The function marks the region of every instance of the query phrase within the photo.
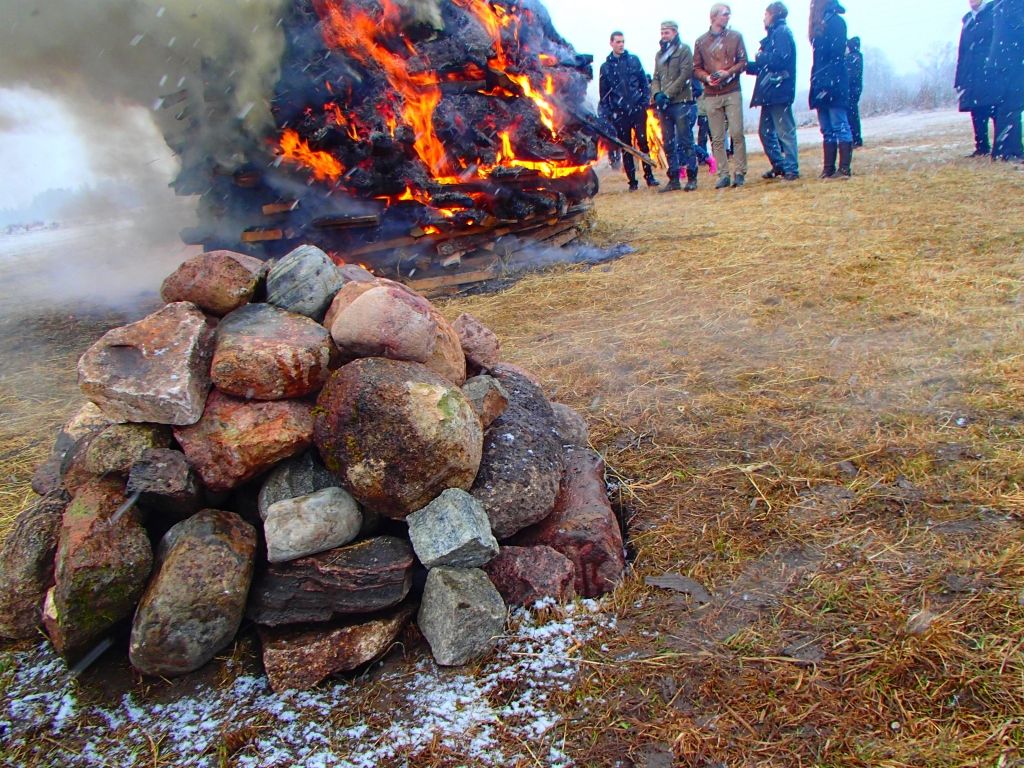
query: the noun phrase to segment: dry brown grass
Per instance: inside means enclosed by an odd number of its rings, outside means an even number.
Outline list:
[[[755,178],[743,189],[712,192],[706,174],[696,195],[627,194],[621,177],[608,175],[598,206],[596,241],[632,243],[637,254],[593,269],[561,269],[527,278],[500,294],[454,299],[441,305],[446,315],[471,312],[500,334],[506,358],[539,373],[553,398],[578,408],[592,424],[592,444],[606,456],[623,504],[633,510],[634,571],[613,598],[619,629],[584,649],[584,672],[574,691],[557,694],[567,752],[581,765],[644,764],[665,758],[686,766],[1013,766],[1024,760],[1024,316],[1024,172],[955,159],[962,143],[928,153],[875,150],[858,153],[851,182],[768,183]],[[24,504],[28,471],[63,414],[55,399],[19,400],[25,393],[10,385],[0,396],[15,420],[4,423],[1,477],[6,511]],[[715,597],[701,609],[690,598],[646,586],[643,577],[678,571],[703,583]],[[417,765],[464,765],[440,743],[415,756]],[[368,688],[364,713],[384,693]],[[807,152],[804,174],[816,171],[815,153]]]

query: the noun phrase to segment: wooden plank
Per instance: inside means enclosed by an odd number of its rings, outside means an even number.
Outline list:
[[[407,285],[417,291],[432,290],[453,286],[464,285],[491,279],[498,277],[502,274],[502,268],[500,264],[496,264],[490,267],[478,270],[461,272],[450,275],[409,280],[402,281]]]
[[[345,229],[375,227],[380,224],[380,214],[362,214],[364,215],[342,216],[332,216],[315,219],[312,223],[314,227],[321,229]]]
[[[297,200],[293,201],[267,204],[262,206],[262,213],[265,215],[273,215],[287,213],[297,209],[300,205],[300,201]]]
[[[284,239],[284,231],[280,229],[260,229],[242,232],[240,238],[242,242],[247,243],[270,241],[274,241]]]

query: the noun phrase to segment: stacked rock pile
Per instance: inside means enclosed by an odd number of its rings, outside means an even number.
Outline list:
[[[621,532],[605,495],[603,462],[589,449],[584,419],[565,406],[549,402],[530,373],[501,361],[496,335],[468,314],[450,324],[427,300],[404,286],[350,266],[338,267],[319,249],[304,245],[271,265],[228,251],[205,253],[185,263],[162,284],[163,308],[135,323],[109,331],[82,356],[78,368],[80,388],[89,401],[59,433],[51,458],[37,471],[32,486],[43,498],[18,518],[0,553],[0,637],[30,638],[41,624],[58,652],[74,660],[128,626],[129,661],[143,674],[171,676],[195,671],[232,642],[245,619],[256,624],[271,685],[277,690],[312,686],[332,674],[356,668],[385,653],[413,617],[438,664],[460,665],[489,654],[504,628],[507,605],[597,596],[613,588],[624,568]]]

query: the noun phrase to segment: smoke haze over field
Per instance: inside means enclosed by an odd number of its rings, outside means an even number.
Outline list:
[[[284,43],[278,21],[287,0],[68,0],[46,3],[21,0],[0,0],[0,162],[8,169],[7,183],[0,188],[0,208],[24,205],[37,193],[51,187],[74,187],[104,179],[137,181],[144,187],[164,187],[174,171],[172,154],[150,123],[152,117],[165,130],[182,106],[160,100],[188,86],[193,94],[202,94],[204,69],[214,71],[215,95],[229,102],[238,121],[228,126],[201,126],[202,130],[217,130],[218,160],[229,166],[236,148],[269,125],[269,103]],[[552,0],[546,4],[557,29],[580,51],[593,53],[599,63],[607,53],[608,34],[613,28],[625,31],[628,46],[650,69],[661,18],[676,17],[684,39],[691,42],[707,28],[708,2],[634,4],[628,7],[619,0]],[[866,48],[883,48],[897,71],[912,71],[937,45],[955,41],[967,0],[893,3],[888,0],[847,0],[849,32],[862,36]],[[733,27],[742,32],[751,50],[757,49],[765,0],[739,0],[733,3]],[[806,36],[807,2],[792,2],[790,20],[798,41],[801,80],[806,80],[811,61]],[[409,13],[429,22],[438,17],[437,0],[399,0]]]

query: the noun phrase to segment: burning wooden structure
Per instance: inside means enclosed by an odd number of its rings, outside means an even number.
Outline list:
[[[271,104],[274,125],[265,137],[224,163],[197,141],[190,125],[238,120],[217,88],[218,66],[207,61],[201,105],[187,92],[163,100],[164,108],[185,104],[175,116],[186,130],[167,140],[184,161],[174,187],[181,194],[200,194],[200,226],[183,234],[186,240],[212,249],[229,248],[263,258],[282,256],[301,242],[317,244],[339,262],[364,264],[378,274],[410,281],[423,291],[497,276],[528,247],[565,245],[578,237],[599,184],[591,166],[597,160],[596,119],[583,105],[593,57],[578,54],[553,28],[545,9],[534,0],[290,0],[281,21],[285,42],[278,83]]]

